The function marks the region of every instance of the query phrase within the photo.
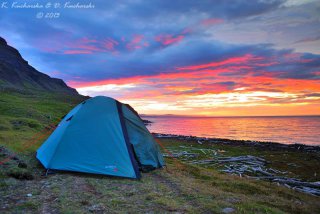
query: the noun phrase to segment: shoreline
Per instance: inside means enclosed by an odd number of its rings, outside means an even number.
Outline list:
[[[203,168],[200,169],[213,169],[220,172],[233,175],[239,177],[245,177],[249,179],[258,180],[274,183],[298,191],[313,195],[320,196],[320,190],[319,169],[318,165],[320,160],[320,147],[300,144],[293,144],[289,145],[272,142],[265,142],[211,138],[205,138],[201,137],[177,135],[153,133],[159,144],[164,150],[164,156],[170,159],[176,159],[186,164]]]
[[[187,141],[195,141],[199,144],[205,143],[224,144],[238,146],[247,146],[260,148],[279,151],[280,150],[288,151],[313,152],[320,152],[320,145],[315,145],[297,144],[299,143],[291,144],[286,144],[275,142],[260,141],[250,140],[237,140],[233,139],[217,138],[200,137],[194,136],[180,135],[170,134],[156,133],[152,132],[152,135],[156,138],[160,138],[175,139]]]

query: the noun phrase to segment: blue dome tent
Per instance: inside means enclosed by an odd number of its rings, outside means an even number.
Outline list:
[[[67,114],[60,123],[55,130],[37,151],[37,157],[46,169],[64,170],[108,175],[132,178],[140,178],[140,173],[139,169],[154,169],[164,166],[164,162],[163,157],[157,144],[139,116],[130,106],[108,97],[100,96],[89,99],[78,105]]]

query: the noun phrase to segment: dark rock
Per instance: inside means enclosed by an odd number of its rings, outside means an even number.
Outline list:
[[[89,203],[87,200],[83,200],[79,202],[81,203],[81,204],[85,206],[90,204]]]
[[[18,165],[19,168],[27,168],[27,164],[23,162],[19,162]]]
[[[144,119],[142,120],[144,124],[144,125],[148,125],[154,122]]]
[[[19,160],[19,158],[15,156],[12,156],[11,159],[14,160]]]
[[[34,178],[34,177],[31,173],[27,172],[11,171],[13,172],[8,172],[7,175],[11,177],[15,178],[19,180],[33,180]]]
[[[245,146],[254,147],[258,149],[273,151],[295,151],[300,152],[315,153],[319,153],[320,151],[320,146],[313,146],[301,144],[284,144],[273,142],[264,142],[256,141],[254,142],[246,140],[238,140],[219,138],[207,138],[205,139],[200,137],[192,136],[188,136],[169,134],[156,133],[152,133],[154,137],[158,138],[177,139],[187,141],[197,142],[199,140],[205,141],[205,143],[224,144],[236,146]]]

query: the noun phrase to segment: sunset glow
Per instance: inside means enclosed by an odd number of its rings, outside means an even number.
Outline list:
[[[53,77],[61,78],[84,95],[92,96],[101,95],[109,96],[130,104],[140,113],[157,115],[164,114],[219,116],[268,115],[320,115],[320,30],[319,1],[275,0],[271,1],[240,1],[228,4],[218,1],[213,8],[211,1],[199,3],[195,1],[171,2],[165,1],[157,4],[157,10],[153,10],[154,4],[137,1],[130,1],[126,5],[97,1],[95,10],[81,10],[84,20],[76,19],[78,11],[74,10],[54,21],[32,19],[28,18],[32,13],[19,14],[19,18],[11,14],[5,15],[1,21],[0,30],[9,43],[18,48],[31,65]],[[16,19],[24,20],[25,25],[8,25]],[[31,29],[23,26],[36,26]]]
[[[178,67],[173,71],[150,76],[149,75],[126,78],[111,79],[92,82],[70,81],[69,84],[77,88],[80,93],[87,95],[92,95],[107,94],[110,96],[115,97],[136,107],[138,111],[147,114],[170,114],[193,115],[221,116],[268,115],[291,115],[320,114],[320,82],[317,78],[313,79],[281,78],[282,72],[267,72],[273,65],[277,65],[281,63],[294,63],[303,64],[314,63],[314,60],[306,60],[301,58],[301,55],[289,56],[282,56],[284,61],[280,62],[281,58],[276,59],[273,55],[271,58],[260,57],[247,54],[242,56],[225,59],[220,61],[197,65],[191,65],[183,67]]]

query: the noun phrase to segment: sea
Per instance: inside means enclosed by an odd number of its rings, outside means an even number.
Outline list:
[[[276,142],[284,144],[294,144],[296,143],[308,145],[320,145],[320,116],[275,116],[243,117],[207,117],[175,116],[171,115],[159,116],[155,116],[143,115],[142,118],[153,122],[146,127],[150,130],[149,131],[157,133],[204,137],[215,138],[222,138],[240,140],[246,140],[270,142]]]

